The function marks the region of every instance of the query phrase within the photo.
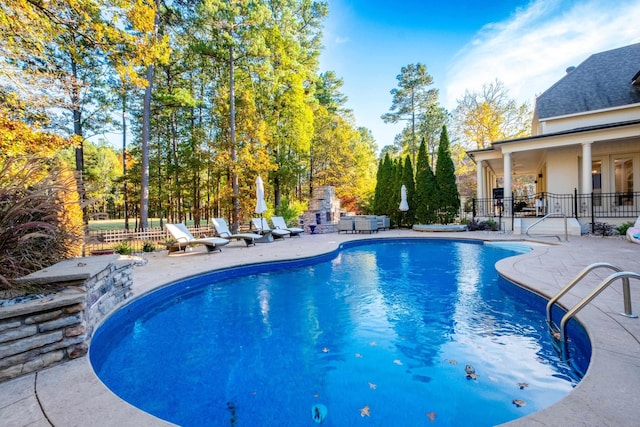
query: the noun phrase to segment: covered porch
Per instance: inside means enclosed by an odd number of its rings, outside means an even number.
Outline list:
[[[627,122],[595,126],[493,143],[490,148],[468,151],[468,155],[475,161],[477,168],[477,188],[474,203],[474,218],[500,218],[505,231],[518,231],[515,219],[537,217],[550,214],[574,219],[579,232],[597,221],[618,223],[633,220],[640,214],[640,198],[637,190],[640,186],[640,121]]]

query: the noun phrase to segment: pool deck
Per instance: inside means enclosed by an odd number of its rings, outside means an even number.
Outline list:
[[[568,396],[546,409],[506,424],[506,426],[612,426],[637,425],[640,415],[640,320],[618,315],[623,309],[622,286],[618,280],[576,316],[585,326],[591,338],[593,350],[590,367],[584,378]],[[87,356],[63,364],[20,377],[0,384],[0,424],[7,427],[54,426],[58,427],[87,426],[151,427],[172,425],[143,412],[124,402],[107,389],[94,374]],[[306,257],[333,251],[341,242],[356,239],[407,237],[429,239],[522,240],[520,236],[488,232],[425,233],[408,230],[390,230],[371,235],[340,234],[308,235],[247,247],[241,242],[232,242],[219,253],[206,253],[204,248],[194,248],[192,252],[168,255],[165,251],[145,255],[149,262],[134,269],[134,295],[138,296],[160,286],[185,277],[214,269],[259,262]],[[619,238],[579,237],[570,236],[569,241],[558,244],[557,239],[541,238],[537,241],[553,245],[536,246],[532,252],[502,260],[496,265],[501,274],[513,281],[547,296],[553,295],[588,265],[595,262],[609,262],[626,270],[640,273],[640,246]],[[560,300],[562,304],[571,306],[610,274],[611,270],[596,270]],[[640,281],[631,280],[632,303],[636,313],[640,312]]]

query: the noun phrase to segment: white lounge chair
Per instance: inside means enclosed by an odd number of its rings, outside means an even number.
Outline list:
[[[229,240],[217,237],[203,238],[195,238],[189,231],[184,224],[179,223],[177,224],[165,224],[166,227],[169,232],[176,241],[177,242],[169,247],[169,252],[182,249],[184,251],[189,246],[200,245],[204,245],[209,253],[217,249],[221,251],[221,247],[229,243]]]
[[[272,216],[271,219],[275,229],[288,231],[291,233],[291,237],[295,236],[299,237],[302,232],[304,232],[304,229],[296,227],[288,227],[283,217],[279,216]]]
[[[271,229],[269,226],[265,218],[252,218],[252,224],[255,229],[258,233],[276,238],[283,238],[286,236],[291,234],[288,230]]]
[[[251,233],[240,233],[232,234],[229,229],[225,219],[223,218],[214,218],[212,222],[217,233],[219,237],[226,239],[233,240],[244,240],[247,246],[254,245],[257,239],[259,241],[263,236],[259,234]]]

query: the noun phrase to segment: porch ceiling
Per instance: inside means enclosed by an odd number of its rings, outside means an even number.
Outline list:
[[[490,149],[472,150],[467,153],[476,161],[483,161],[493,172],[498,178],[504,176],[503,152],[511,152],[512,172],[516,175],[524,175],[535,174],[551,150],[558,148],[574,147],[580,151],[580,145],[587,143],[591,144],[594,151],[598,146],[606,146],[611,143],[629,141],[637,141],[640,135],[640,120],[636,119],[622,122],[610,123],[579,128],[548,134],[534,136],[518,139],[495,142]]]
[[[536,174],[545,154],[546,150],[531,150],[529,151],[524,151],[511,153],[512,174],[517,175],[532,175]],[[482,159],[498,178],[504,176],[504,165],[502,157],[498,158],[492,159]]]

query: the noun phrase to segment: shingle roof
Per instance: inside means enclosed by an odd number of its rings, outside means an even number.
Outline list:
[[[640,103],[640,88],[632,86],[632,80],[640,71],[640,43],[627,46],[591,55],[591,56],[538,97],[536,101],[536,110],[540,119],[602,109],[636,103]]]

